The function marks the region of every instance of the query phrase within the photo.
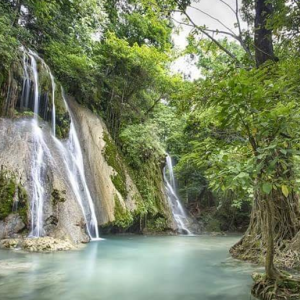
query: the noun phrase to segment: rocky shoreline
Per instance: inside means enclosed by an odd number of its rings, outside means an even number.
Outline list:
[[[44,252],[65,251],[74,250],[78,248],[69,242],[69,241],[58,239],[51,237],[41,237],[39,238],[20,238],[4,239],[0,241],[0,248],[4,249],[17,250],[24,250],[30,252]]]

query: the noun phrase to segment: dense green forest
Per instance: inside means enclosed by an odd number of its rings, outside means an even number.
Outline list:
[[[169,229],[166,215],[161,207],[160,185],[167,152],[176,164],[175,170],[178,192],[196,231],[222,234],[226,232],[239,232],[244,234],[241,240],[230,249],[232,257],[265,266],[265,274],[254,274],[253,295],[262,299],[300,299],[300,283],[296,273],[300,266],[300,212],[299,207],[300,175],[300,3],[296,0],[261,0],[219,1],[220,10],[228,10],[233,14],[234,24],[226,24],[201,9],[201,1],[173,0],[0,0],[0,116],[18,118],[27,114],[17,110],[14,104],[7,101],[12,80],[22,81],[19,62],[24,58],[20,47],[31,49],[40,55],[51,69],[58,83],[62,85],[66,94],[104,120],[110,135],[105,137],[107,143],[105,158],[117,172],[112,181],[122,196],[127,197],[126,178],[120,159],[124,162],[141,196],[137,211],[133,213],[123,212],[121,204],[116,202],[116,221],[103,228],[104,232],[165,232]],[[182,57],[192,57],[200,74],[197,79],[174,72],[171,67]],[[175,34],[183,28],[189,28],[186,47],[180,50],[174,46]],[[3,202],[5,181],[0,172],[0,219],[6,215]],[[204,16],[214,20],[219,29],[213,29],[206,25],[201,25],[191,12],[196,12],[199,19]],[[63,117],[58,123],[63,132]]]

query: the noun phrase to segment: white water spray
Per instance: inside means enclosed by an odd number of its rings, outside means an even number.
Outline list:
[[[183,234],[192,235],[191,231],[187,228],[188,221],[186,213],[177,195],[176,191],[175,178],[174,176],[172,160],[169,154],[167,154],[166,163],[166,165],[164,169],[164,176],[165,186],[169,203],[170,203],[174,220],[177,226],[178,231]]]

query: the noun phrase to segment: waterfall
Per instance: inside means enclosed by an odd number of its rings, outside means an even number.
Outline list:
[[[87,184],[84,168],[83,156],[78,136],[73,119],[73,117],[66,100],[63,90],[62,89],[62,94],[64,102],[66,108],[69,113],[71,120],[69,136],[68,140],[64,144],[59,140],[55,137],[55,141],[63,157],[66,168],[68,172],[69,181],[75,194],[77,200],[82,210],[87,226],[87,230],[90,237],[94,240],[99,239],[98,225],[93,201]]]
[[[56,117],[55,94],[56,88],[55,79],[48,66],[36,53],[30,50],[26,51],[23,47],[23,61],[24,73],[23,88],[20,103],[20,108],[29,108],[30,103],[31,77],[33,86],[33,105],[34,117],[32,121],[33,142],[32,169],[31,168],[32,184],[31,215],[31,228],[30,237],[39,237],[44,235],[43,224],[43,212],[46,195],[45,190],[46,181],[47,159],[51,159],[52,155],[44,139],[42,129],[40,128],[39,119],[41,95],[39,91],[39,74],[37,60],[43,65],[51,80],[52,90],[51,96],[52,102],[52,128],[52,136],[63,159],[67,173],[70,186],[81,208],[86,224],[87,232],[92,240],[99,239],[98,225],[94,205],[87,183],[85,175],[83,157],[72,114],[62,91],[63,100],[71,119],[69,138],[65,141],[61,141],[55,137],[56,129]],[[43,116],[46,116],[46,106]]]
[[[188,221],[186,213],[182,205],[176,192],[175,178],[174,176],[172,160],[169,154],[167,154],[166,161],[166,165],[164,169],[164,178],[166,191],[168,199],[169,202],[171,207],[174,220],[178,229],[179,233],[187,234],[188,235],[192,235],[191,231],[187,228]]]
[[[43,210],[45,198],[45,193],[44,184],[46,167],[45,164],[45,153],[49,151],[44,140],[42,131],[39,125],[39,102],[40,98],[39,89],[39,79],[36,59],[32,52],[27,53],[30,59],[30,69],[27,60],[25,50],[24,51],[24,56],[23,60],[24,66],[24,76],[22,96],[21,101],[21,105],[28,105],[30,85],[30,81],[28,71],[29,68],[33,76],[33,80],[34,92],[33,96],[34,100],[34,118],[32,121],[33,143],[32,168],[31,167],[32,185],[31,216],[31,229],[30,236],[35,237],[39,237],[44,235],[43,224]]]

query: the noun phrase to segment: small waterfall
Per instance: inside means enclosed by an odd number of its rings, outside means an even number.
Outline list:
[[[59,149],[62,154],[66,168],[67,168],[69,180],[78,202],[82,210],[87,226],[87,230],[89,235],[92,240],[96,240],[99,239],[98,225],[93,201],[87,184],[85,175],[83,157],[81,148],[79,140],[74,123],[72,114],[67,103],[63,90],[62,89],[62,94],[63,98],[66,108],[69,113],[71,120],[69,136],[68,140],[64,144],[59,140],[55,138],[55,142],[57,143]]]
[[[174,176],[172,160],[169,154],[167,154],[166,163],[166,165],[164,169],[164,176],[165,186],[169,203],[170,203],[173,215],[174,220],[177,226],[179,233],[187,234],[188,235],[192,235],[191,231],[187,228],[188,221],[186,213],[182,205],[176,192],[175,178]]]

